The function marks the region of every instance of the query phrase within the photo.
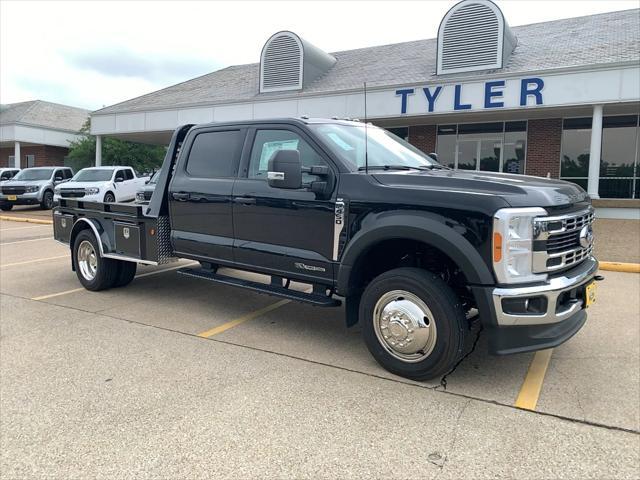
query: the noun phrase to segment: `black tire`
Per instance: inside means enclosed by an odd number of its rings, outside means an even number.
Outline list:
[[[44,210],[48,210],[53,208],[53,203],[54,195],[52,191],[50,190],[46,190],[43,195],[43,198],[41,203],[40,204],[40,208]]]
[[[115,200],[115,195],[111,192],[107,192],[104,197],[103,203],[115,203],[116,199]]]
[[[416,268],[399,268],[384,273],[375,278],[367,287],[362,296],[359,309],[359,317],[363,330],[363,337],[368,349],[379,364],[392,373],[415,380],[425,380],[440,376],[449,372],[463,355],[466,330],[466,319],[461,303],[453,291],[438,275]],[[374,314],[378,301],[386,298],[393,298],[392,302],[400,302],[406,300],[401,296],[395,299],[392,293],[398,290],[408,293],[422,302],[430,311],[431,317],[427,322],[427,315],[423,323],[432,327],[431,322],[435,322],[435,337],[430,340],[429,354],[424,348],[416,353],[407,354],[396,352],[391,354],[393,348],[389,343],[395,341],[401,348],[403,340],[406,348],[410,347],[405,339],[412,335],[416,336],[410,328],[396,327],[396,334],[400,331],[400,337],[396,337],[391,326],[396,317],[392,317],[391,323],[378,323],[381,339],[376,332]],[[422,343],[420,338],[413,338],[409,341],[418,340],[409,348],[414,348]],[[384,332],[388,333],[391,337],[385,346]],[[411,355],[415,356],[408,361],[406,357]],[[399,342],[397,338],[406,338]],[[433,331],[426,329],[420,332]]]
[[[92,291],[98,291],[110,288],[115,284],[118,273],[118,262],[115,260],[101,257],[99,248],[95,236],[91,230],[82,230],[75,239],[72,253],[73,261],[78,279],[85,288]],[[78,253],[83,242],[88,242],[91,246],[95,255],[95,271],[93,277],[84,273],[86,270],[81,263],[84,255]],[[90,263],[89,260],[84,260],[85,264]]]
[[[4,211],[8,211],[12,210],[13,206],[12,204],[4,204],[0,205],[0,210]]]
[[[113,286],[116,287],[123,287],[131,283],[135,276],[137,268],[137,263],[133,262],[125,261],[117,261],[118,265],[118,271],[115,282]]]

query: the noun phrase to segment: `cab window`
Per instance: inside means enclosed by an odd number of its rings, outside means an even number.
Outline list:
[[[132,180],[134,178],[132,170],[128,169],[126,169],[125,172],[125,179],[128,180]]]
[[[217,178],[234,177],[241,151],[244,135],[240,130],[229,130],[225,131],[204,132],[197,135],[193,142],[188,155],[186,167],[186,171],[190,176],[200,178]]]
[[[287,130],[258,130],[254,139],[249,166],[248,177],[254,179],[267,179],[268,163],[270,158],[279,150],[298,150],[300,154],[302,165],[306,167],[317,166],[326,166],[327,164],[324,160],[301,136],[294,132]],[[303,176],[303,182],[309,182],[317,179],[317,177],[305,173]]]

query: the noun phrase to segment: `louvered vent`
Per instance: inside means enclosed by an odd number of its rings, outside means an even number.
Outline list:
[[[445,16],[440,26],[438,38],[438,59],[437,74],[489,69],[502,68],[505,61],[504,57],[509,55],[515,46],[516,42],[515,38],[508,28],[500,10],[496,5],[487,0],[466,0],[453,7]]]
[[[303,73],[302,69],[303,63],[303,51],[301,42],[293,35],[288,33],[283,32],[271,38],[263,50],[261,62],[261,80],[260,91],[263,92],[301,89],[302,85]]]

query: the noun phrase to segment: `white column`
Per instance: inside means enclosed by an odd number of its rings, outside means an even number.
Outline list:
[[[587,191],[591,198],[599,198],[599,188],[600,166],[602,142],[603,109],[603,105],[594,105],[592,122],[589,164],[588,179],[588,186]]]
[[[14,168],[19,168],[21,167],[21,163],[20,158],[21,160],[20,142],[16,141],[15,140],[14,149]]]
[[[102,139],[100,135],[96,135],[96,147],[95,162],[95,166],[101,166],[102,160]]]

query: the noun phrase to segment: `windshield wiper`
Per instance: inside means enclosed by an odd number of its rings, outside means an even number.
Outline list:
[[[421,170],[444,169],[448,169],[450,168],[439,164],[431,164],[429,165],[412,166],[404,165],[382,165],[362,166],[358,168],[358,171],[373,170]]]
[[[420,169],[419,167],[415,167],[403,165],[372,165],[368,166],[362,166],[358,168],[358,171],[373,170],[407,170]]]

